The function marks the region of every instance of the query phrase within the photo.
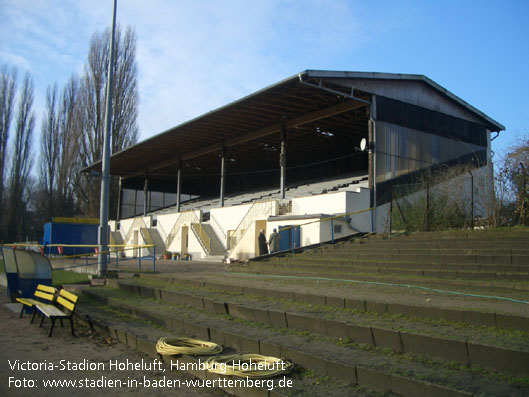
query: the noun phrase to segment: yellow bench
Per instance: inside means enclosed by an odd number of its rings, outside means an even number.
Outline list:
[[[61,289],[55,303],[57,305],[49,304],[45,304],[41,303],[36,305],[37,310],[42,314],[40,325],[42,327],[45,316],[51,319],[51,327],[48,336],[51,338],[55,322],[58,318],[63,326],[63,319],[69,319],[70,321],[72,335],[76,335],[74,333],[73,317],[78,298],[79,297],[63,289]]]
[[[34,308],[38,304],[46,303],[47,302],[51,303],[54,301],[55,295],[57,291],[54,287],[39,284],[36,289],[34,293],[34,298],[21,298],[23,297],[16,298],[16,301],[22,304],[22,307],[19,318],[22,318],[25,307],[26,306]],[[36,311],[37,310],[33,309],[33,315],[31,321],[33,323]]]

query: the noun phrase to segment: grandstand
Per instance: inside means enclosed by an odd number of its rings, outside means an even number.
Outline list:
[[[124,244],[142,244],[155,241],[157,254],[167,250],[194,259],[245,259],[258,255],[257,237],[260,229],[265,229],[267,235],[275,228],[293,227],[282,234],[282,241],[297,246],[311,245],[359,232],[383,232],[387,221],[391,187],[412,182],[426,172],[459,164],[473,165],[472,176],[484,197],[492,193],[491,133],[504,130],[503,126],[423,75],[307,70],[234,102],[177,126],[111,156],[111,174],[120,176],[121,188],[118,219],[110,221],[112,233],[120,236]],[[82,171],[99,171],[102,163],[95,163]],[[321,222],[329,217],[337,217],[331,222]],[[127,255],[139,255],[131,250]]]

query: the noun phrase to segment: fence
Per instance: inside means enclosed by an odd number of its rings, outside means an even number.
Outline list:
[[[156,266],[156,254],[154,245],[124,245],[108,244],[109,250],[105,252],[99,252],[99,245],[85,245],[63,244],[51,244],[44,246],[39,244],[19,243],[5,244],[2,246],[11,247],[14,249],[21,248],[38,251],[42,254],[49,257],[58,258],[65,260],[69,258],[73,260],[74,265],[57,268],[56,266],[53,270],[66,270],[80,267],[91,266],[99,262],[99,255],[115,253],[115,262],[116,268],[119,268],[119,253],[129,250],[135,250],[139,249],[140,253],[136,259],[138,259],[138,268],[142,270],[142,260],[148,260],[152,261],[152,270],[154,273]],[[75,254],[75,248],[86,250],[88,248],[95,248],[93,253],[85,253]],[[61,255],[65,247],[74,249],[74,254],[68,255]],[[141,255],[143,249],[150,249],[154,250],[152,255]],[[50,249],[54,247],[58,247],[59,255],[50,255]],[[76,264],[77,260],[85,259],[83,264]]]
[[[469,228],[473,229],[477,225],[483,223],[483,219],[488,216],[487,199],[484,194],[484,189],[476,189],[474,177],[470,172],[467,178],[447,182],[432,178],[426,178],[420,182],[397,185],[392,185],[383,196],[378,197],[379,211],[387,206],[387,214],[384,232],[388,234],[397,232],[428,231]]]

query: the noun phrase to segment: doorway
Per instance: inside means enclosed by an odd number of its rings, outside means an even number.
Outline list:
[[[284,225],[279,227],[279,233],[281,237],[280,242],[280,251],[289,250],[293,248],[297,248],[300,247],[300,235],[301,227],[294,225]],[[285,228],[289,228],[285,230],[280,230]]]
[[[189,244],[188,237],[188,226],[183,226],[181,230],[181,255],[183,258],[183,255],[188,253],[188,242]]]
[[[257,256],[259,255],[259,243],[258,239],[260,232],[262,228],[265,232],[265,236],[268,241],[268,237],[266,235],[267,220],[256,220],[255,223],[255,236],[254,255]]]

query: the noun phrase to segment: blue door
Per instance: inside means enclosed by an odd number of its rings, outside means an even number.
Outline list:
[[[300,247],[300,226],[286,225],[282,225],[284,226],[279,226],[279,233],[281,237],[280,242],[280,251],[289,250],[293,249],[293,243],[295,248]],[[289,228],[285,230],[280,230],[284,228]]]

